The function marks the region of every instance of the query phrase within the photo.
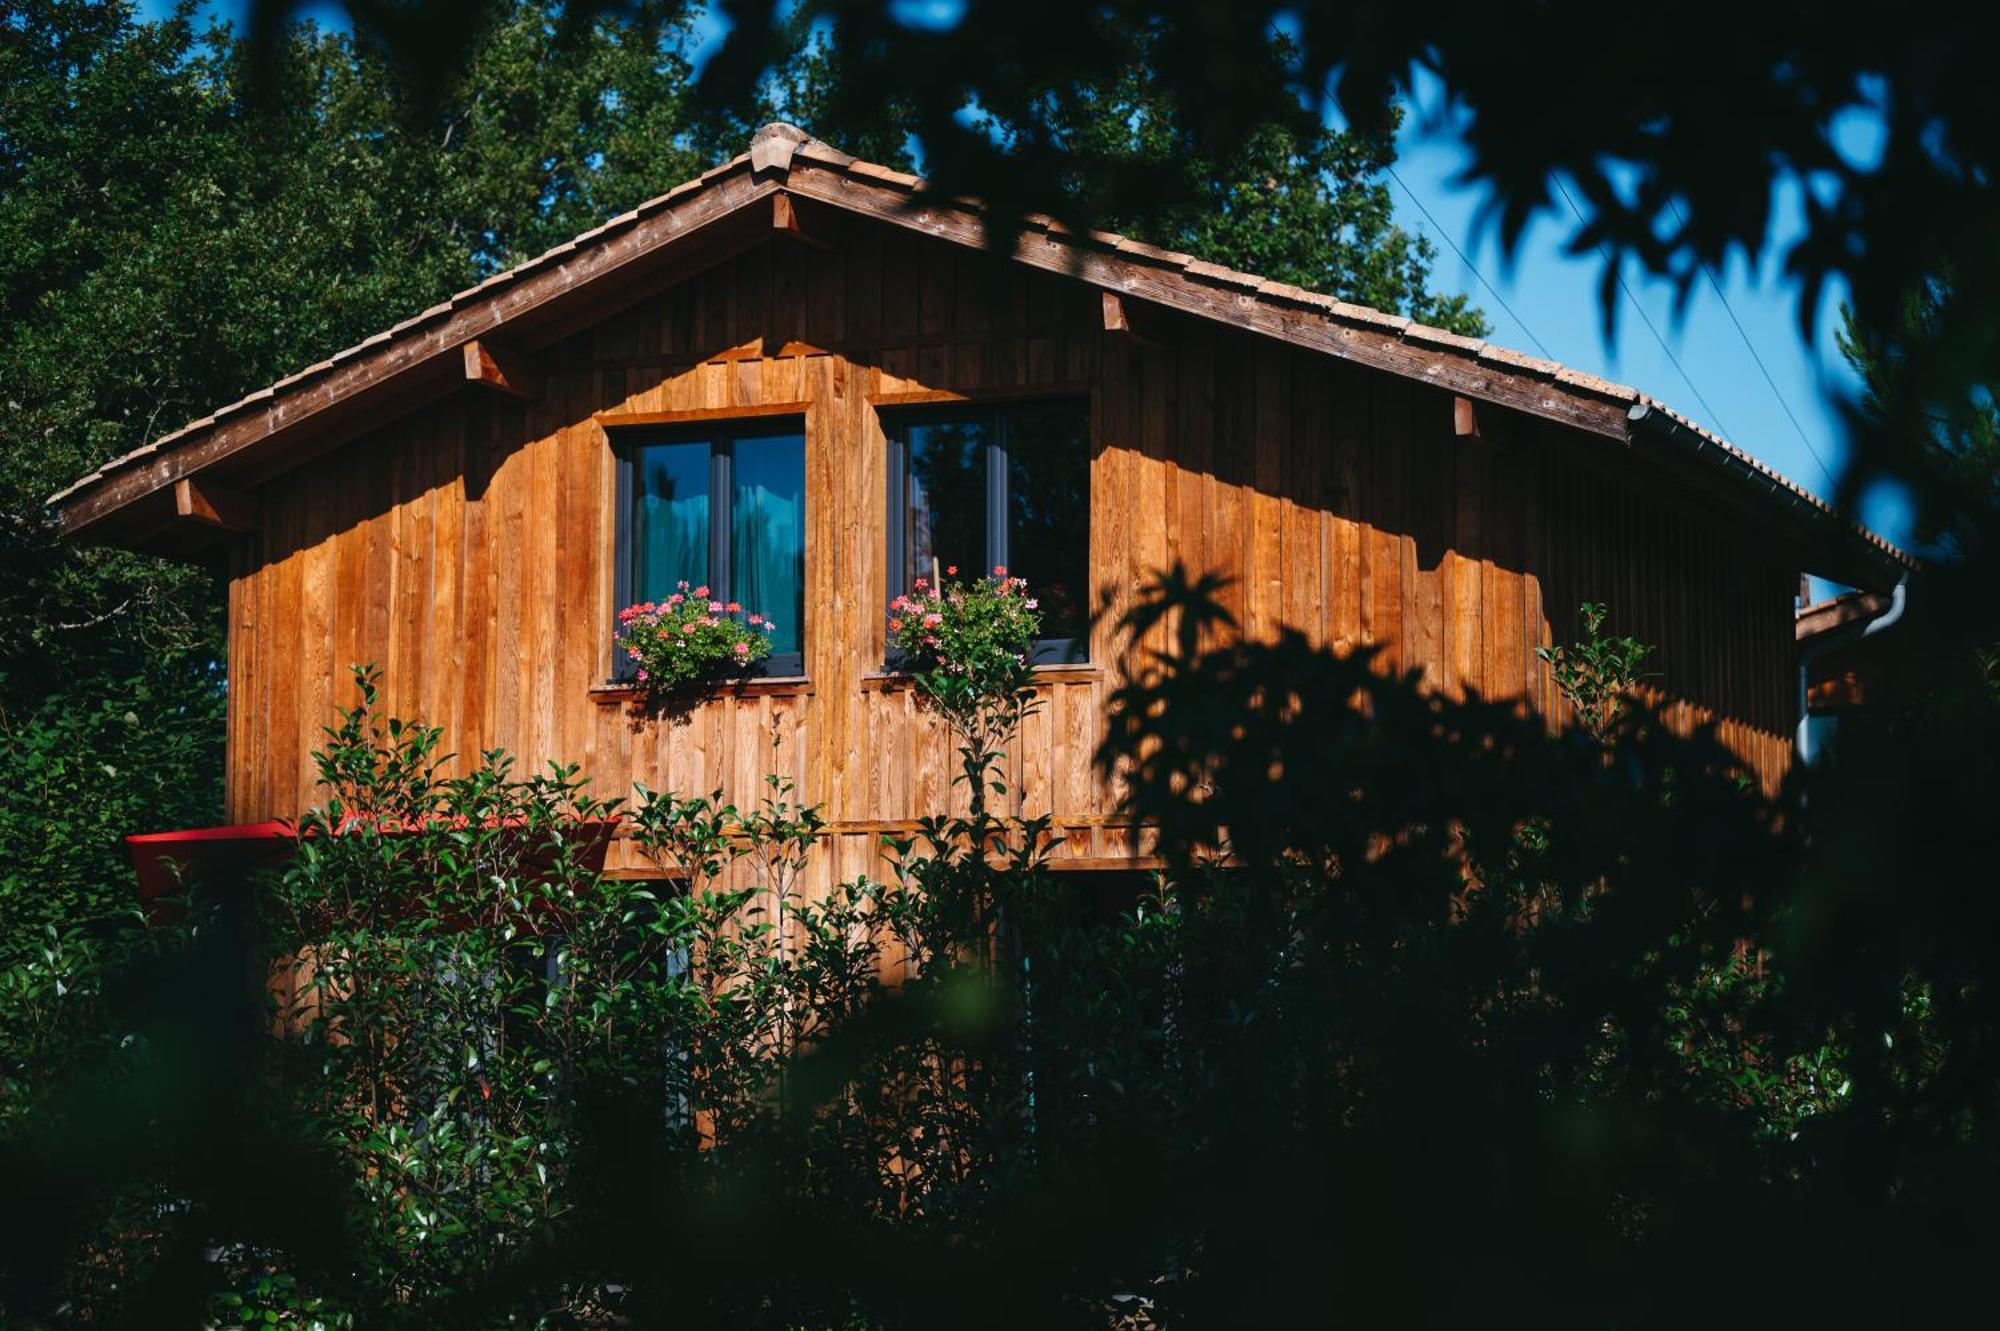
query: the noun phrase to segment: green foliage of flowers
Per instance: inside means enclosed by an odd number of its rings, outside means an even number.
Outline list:
[[[984,808],[986,794],[1005,792],[1005,785],[991,775],[1005,747],[1034,706],[1032,656],[1040,628],[1037,599],[1030,594],[1025,579],[1009,575],[1005,566],[996,565],[989,576],[960,581],[955,567],[936,580],[918,577],[911,593],[897,596],[889,605],[888,644],[908,662],[922,695],[950,724],[961,740],[961,781],[970,787],[976,811]]]
[[[691,588],[685,580],[664,601],[639,603],[619,611],[620,634],[615,645],[636,665],[636,679],[656,694],[667,695],[695,684],[746,671],[770,656],[771,630],[761,613],[745,613],[741,604],[710,599],[708,586]]]
[[[1004,566],[996,566],[990,576],[964,580],[916,578],[913,593],[896,597],[889,606],[888,635],[889,646],[910,660],[921,685],[937,704],[953,715],[968,715],[988,699],[1024,688],[1040,623],[1037,599],[1030,594],[1025,579],[1008,575]]]

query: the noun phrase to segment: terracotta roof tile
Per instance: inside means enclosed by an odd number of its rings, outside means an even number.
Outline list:
[[[1203,260],[1193,259],[1181,266],[1182,271],[1189,276],[1217,284],[1252,290],[1258,286],[1261,280],[1252,275],[1228,267]]]
[[[1476,354],[1484,344],[1481,339],[1459,334],[1440,328],[1412,322],[1405,331],[1405,340],[1456,350],[1469,350]]]

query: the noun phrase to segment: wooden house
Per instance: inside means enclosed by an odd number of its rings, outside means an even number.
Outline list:
[[[885,602],[931,561],[1010,564],[1051,596],[1051,632],[1075,639],[1038,671],[1042,706],[1011,758],[1015,807],[1053,815],[1068,866],[1129,865],[1146,847],[1090,764],[1117,666],[1106,629],[1086,634],[1075,604],[1099,588],[1117,602],[1173,561],[1230,576],[1230,608],[1248,635],[1292,627],[1336,651],[1369,643],[1443,693],[1516,698],[1560,724],[1563,710],[1535,648],[1572,637],[1580,601],[1609,602],[1616,629],[1657,645],[1658,688],[1682,725],[1709,722],[1771,789],[1790,763],[1800,676],[1793,621],[1802,571],[1884,593],[1908,563],[1896,550],[1649,396],[1555,364],[1122,238],[1028,219],[1003,260],[989,255],[979,205],[925,196],[919,182],[773,124],[742,155],[602,226],[102,467],[52,499],[67,533],[225,569],[229,605],[227,815],[235,824],[293,815],[317,799],[309,753],[350,690],[349,663],[379,663],[392,711],[442,725],[460,755],[494,747],[582,764],[601,794],[647,786],[754,799],[767,770],[785,771],[831,820],[829,870],[843,878],[871,869],[881,834],[951,802],[948,742],[885,656]],[[764,676],[718,689],[678,721],[635,708],[612,652],[614,613],[688,571],[771,612],[782,640]]]

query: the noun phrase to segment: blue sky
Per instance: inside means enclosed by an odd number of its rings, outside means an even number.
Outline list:
[[[1438,251],[1434,283],[1468,292],[1489,316],[1493,340],[1644,389],[1719,432],[1788,477],[1821,495],[1829,495],[1846,449],[1835,402],[1857,385],[1835,345],[1839,290],[1829,291],[1810,342],[1798,336],[1797,287],[1781,274],[1782,256],[1802,227],[1800,186],[1778,189],[1770,242],[1755,268],[1737,255],[1715,274],[1720,294],[1704,278],[1677,320],[1671,285],[1628,268],[1614,344],[1602,338],[1597,286],[1602,265],[1594,254],[1574,258],[1564,250],[1575,219],[1543,215],[1532,225],[1514,254],[1503,257],[1497,240],[1474,225],[1483,199],[1454,181],[1466,161],[1464,145],[1437,83],[1419,80],[1399,140],[1400,158],[1391,184],[1401,225],[1431,237]],[[1908,508],[1888,494],[1864,500],[1864,517],[1892,540],[1908,539]],[[1863,116],[1839,125],[1836,140],[1851,157],[1866,161],[1878,129]],[[947,0],[906,0],[910,20],[948,20],[957,7]],[[204,0],[203,11],[238,18],[247,0]],[[339,5],[319,2],[303,11],[324,21],[342,22]],[[142,15],[165,13],[169,0],[139,0]],[[712,25],[703,24],[704,45],[721,35]]]
[[[1439,252],[1433,281],[1468,292],[1488,314],[1494,340],[1644,389],[1719,432],[1799,484],[1828,497],[1846,451],[1836,402],[1858,390],[1858,380],[1839,352],[1835,339],[1842,288],[1825,292],[1810,342],[1799,336],[1797,285],[1783,276],[1781,261],[1803,226],[1802,185],[1781,185],[1775,193],[1770,239],[1754,268],[1739,255],[1714,273],[1714,287],[1705,276],[1677,321],[1672,285],[1627,266],[1614,344],[1603,339],[1598,284],[1603,265],[1594,253],[1575,258],[1565,251],[1575,218],[1543,214],[1533,223],[1508,263],[1497,240],[1476,226],[1483,196],[1455,183],[1468,155],[1437,83],[1419,79],[1401,135],[1393,189],[1401,224],[1431,237]],[[1866,163],[1876,150],[1880,126],[1859,115],[1836,126],[1836,141],[1850,160]],[[1867,518],[1892,540],[1908,538],[1908,508],[1886,493],[1863,501]]]

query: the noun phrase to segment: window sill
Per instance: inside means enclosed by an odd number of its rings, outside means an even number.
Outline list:
[[[766,676],[715,684],[702,694],[701,701],[707,701],[728,697],[784,696],[805,696],[814,693],[812,682],[807,676]],[[608,681],[590,685],[588,692],[592,701],[603,705],[643,701],[647,692],[644,686],[628,681]]]
[[[1085,683],[1095,681],[1103,677],[1103,666],[1090,662],[1062,662],[1032,666],[1032,671],[1036,685],[1051,685],[1063,683]],[[887,670],[865,673],[860,680],[863,692],[895,691],[910,687],[915,680],[909,672]]]

